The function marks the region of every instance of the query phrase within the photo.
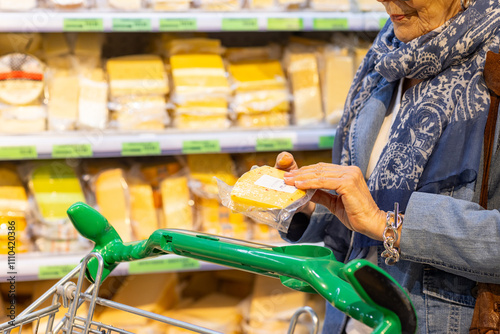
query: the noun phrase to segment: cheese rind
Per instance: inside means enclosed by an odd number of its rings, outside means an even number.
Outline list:
[[[306,196],[306,191],[284,184],[284,171],[267,166],[263,166],[255,168],[244,174],[238,179],[231,192],[230,197],[235,206],[235,210],[245,212],[254,209],[283,209],[300,199]],[[274,182],[267,182],[269,178]]]

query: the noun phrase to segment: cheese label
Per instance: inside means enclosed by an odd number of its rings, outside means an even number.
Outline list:
[[[135,142],[131,143],[122,143],[122,149],[121,156],[128,156],[151,155],[160,155],[161,151],[159,142]]]
[[[282,192],[293,194],[297,189],[296,187],[288,185],[285,184],[284,180],[268,175],[262,175],[254,184],[256,185],[271,189]]]
[[[129,263],[129,274],[139,274],[157,272],[164,272],[181,270],[185,270],[200,269],[200,262],[194,259],[182,257],[172,257],[170,258],[164,258],[135,261]]]
[[[318,145],[320,149],[332,149],[335,137],[336,136],[320,136]]]
[[[63,277],[66,275],[78,265],[78,263],[73,264],[59,265],[40,266],[38,270],[38,279],[54,279]]]
[[[303,22],[302,18],[268,18],[267,25],[267,29],[269,30],[286,31],[291,31],[302,30],[303,28]]]
[[[0,159],[12,160],[25,159],[34,159],[38,158],[36,146],[14,146],[10,147],[0,147]]]
[[[144,18],[113,18],[112,23],[112,30],[122,32],[149,32],[152,30],[151,25],[151,20]]]
[[[88,157],[92,157],[93,155],[91,144],[71,144],[67,145],[53,145],[52,150],[52,158],[71,158]]]
[[[197,20],[194,18],[163,18],[165,19],[160,19],[159,24],[159,31],[197,31]]]
[[[97,18],[65,18],[63,22],[63,31],[74,32],[95,32],[104,31],[103,19]]]
[[[220,145],[219,140],[200,140],[198,141],[184,141],[182,147],[182,154],[205,153],[218,153],[222,151]]]
[[[223,18],[222,21],[222,30],[231,31],[258,31],[259,29],[258,23],[258,19],[256,18]]]
[[[313,29],[316,30],[328,30],[326,31],[335,30],[348,30],[349,28],[349,23],[348,18],[315,18],[313,21]]]
[[[289,150],[293,150],[293,146],[292,139],[290,138],[257,138],[256,145],[256,150],[259,151],[272,151]]]

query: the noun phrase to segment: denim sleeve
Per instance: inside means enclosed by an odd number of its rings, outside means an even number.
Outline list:
[[[416,192],[411,197],[407,207],[401,233],[400,249],[402,258],[406,260],[428,264],[446,271],[477,281],[491,283],[500,283],[500,213],[497,209],[491,210],[485,210],[474,202],[456,199],[448,196]]]

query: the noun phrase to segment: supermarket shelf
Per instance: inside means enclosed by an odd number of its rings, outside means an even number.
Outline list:
[[[80,31],[121,32],[157,32],[202,31],[206,32],[223,31],[328,31],[336,30],[353,31],[378,31],[388,18],[387,14],[383,12],[324,12],[306,11],[286,12],[282,11],[274,12],[245,11],[241,12],[202,12],[198,11],[180,12],[125,12],[95,11],[61,12],[41,9],[27,12],[6,12],[0,13],[0,32],[71,32]]]
[[[87,253],[69,254],[25,253],[27,254],[16,254],[14,262],[8,262],[15,264],[9,270],[0,270],[0,282],[6,282],[11,276],[15,276],[15,281],[28,281],[48,279],[59,279],[68,273],[80,263]],[[130,262],[121,263],[115,268],[111,274],[113,276],[166,272],[197,271],[206,271],[230,269],[224,266],[180,256],[174,254],[170,254],[153,258]],[[0,255],[0,262],[7,267],[8,259],[7,255]],[[263,242],[275,246],[283,246],[288,244],[284,242],[275,242],[269,243]],[[313,245],[325,245],[322,243],[316,243]]]
[[[334,126],[324,126],[318,127],[290,127],[278,129],[262,129],[258,130],[232,129],[224,131],[188,132],[170,129],[159,132],[143,133],[145,132],[129,133],[107,132],[99,131],[91,132],[43,133],[35,135],[6,135],[0,136],[0,160],[45,159],[68,158],[142,156],[206,153],[239,153],[260,151],[307,150],[330,149],[333,143],[335,132]]]

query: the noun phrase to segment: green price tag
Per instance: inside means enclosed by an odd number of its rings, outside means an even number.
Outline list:
[[[88,157],[92,157],[93,153],[92,148],[90,144],[72,144],[68,145],[53,145],[52,150],[52,158],[71,158]]]
[[[223,18],[222,21],[222,30],[231,31],[258,31],[259,29],[258,23],[258,19],[256,18]]]
[[[389,18],[380,18],[379,21],[379,28],[382,29],[385,25],[388,19]]]
[[[145,19],[137,18],[139,19],[131,18],[113,18],[112,23],[112,30],[120,32],[149,32],[152,30],[151,25],[151,19]]]
[[[292,139],[290,138],[271,138],[273,139],[258,138],[256,144],[256,150],[259,151],[274,151],[289,150],[293,150],[293,146]]]
[[[325,31],[334,30],[348,30],[349,28],[349,22],[347,18],[315,18],[313,22],[313,29],[316,30],[327,30]]]
[[[147,260],[134,261],[129,263],[129,274],[139,274],[157,272],[162,272],[184,270],[191,270],[200,268],[200,262],[194,259],[183,257],[166,258]]]
[[[79,32],[100,31],[104,31],[103,19],[95,18],[86,18],[82,19],[76,18],[65,18],[63,22],[63,31],[74,32]]]
[[[159,24],[159,30],[162,31],[197,31],[197,20],[194,18],[163,18],[165,19],[160,19]]]
[[[70,265],[72,264],[69,264],[65,265],[56,265],[44,266],[40,266],[38,272],[38,278],[41,279],[52,279],[64,277],[66,275],[78,265],[79,264]]]
[[[284,31],[291,31],[302,30],[303,28],[303,22],[302,18],[268,18],[267,25],[267,29],[269,30]]]
[[[137,156],[156,155],[160,155],[161,151],[159,142],[137,142],[133,143],[122,143],[122,149],[121,156]]]
[[[219,153],[221,150],[219,140],[200,140],[198,141],[184,141],[182,147],[182,154],[205,153]]]
[[[34,159],[38,158],[36,146],[13,146],[11,147],[0,147],[0,159],[12,160],[25,159]]]
[[[335,137],[336,136],[320,136],[318,145],[320,149],[332,149]]]

